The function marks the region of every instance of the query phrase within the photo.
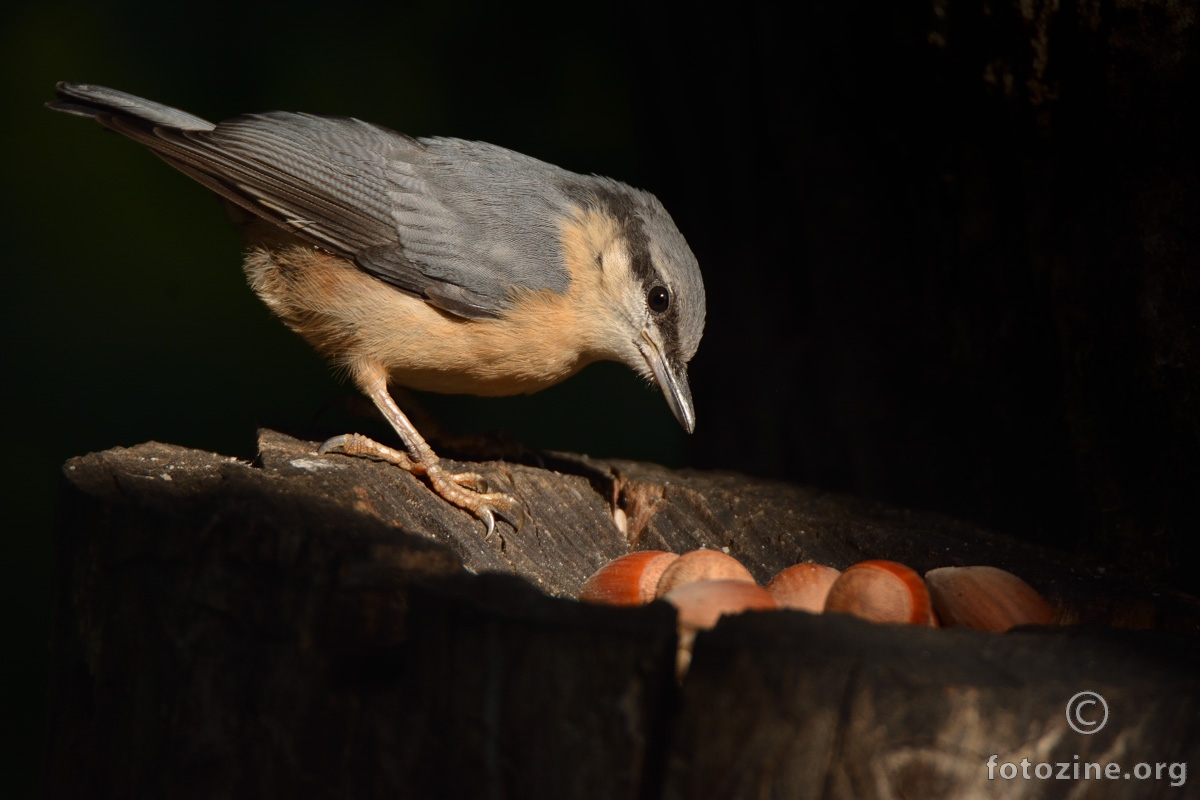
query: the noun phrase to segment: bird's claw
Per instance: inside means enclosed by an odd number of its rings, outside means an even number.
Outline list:
[[[504,507],[496,507],[482,506],[477,513],[486,526],[485,542],[491,539],[495,531],[495,519],[497,515],[510,525],[519,534],[522,530],[528,515],[520,505],[514,501],[511,505]],[[504,495],[506,499],[513,500],[510,496]]]
[[[338,435],[328,439],[319,446],[317,450],[318,455],[335,454],[345,454],[345,446],[348,439],[348,435]]]
[[[485,542],[490,541],[495,532],[495,519],[491,509],[484,507],[478,511],[479,518],[485,523]]]
[[[496,509],[496,513],[515,530],[518,534],[522,531],[528,515],[523,506],[511,496],[503,495],[506,499],[510,501],[508,505]]]

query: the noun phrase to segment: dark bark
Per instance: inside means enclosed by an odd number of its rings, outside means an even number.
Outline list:
[[[593,569],[631,547],[612,520],[615,497],[640,547],[728,547],[761,581],[785,564],[808,558],[839,566],[867,557],[895,557],[921,570],[946,564],[993,563],[1022,574],[1054,602],[1062,615],[1197,631],[1195,602],[1066,562],[1050,553],[949,520],[735,475],[675,473],[650,465],[556,456],[558,471],[498,463],[479,465],[493,486],[524,498],[531,521],[485,543],[482,524],[438,499],[421,483],[385,464],[314,453],[314,445],[264,431],[259,465],[155,443],[73,459],[66,465],[56,547],[58,580],[46,783],[48,796],[262,796],[733,797],[762,789],[766,797],[959,796],[985,786],[989,754],[1050,760],[1195,761],[1200,733],[1195,637],[1073,628],[996,635],[875,626],[844,617],[775,612],[728,619],[697,642],[694,666],[680,689],[675,683],[673,611],[660,603],[634,610],[586,606],[568,599]],[[1088,738],[1066,730],[1063,708],[1070,695],[1087,688],[1104,694],[1113,714],[1107,730]],[[1147,783],[1097,782],[1098,796],[1145,796]]]

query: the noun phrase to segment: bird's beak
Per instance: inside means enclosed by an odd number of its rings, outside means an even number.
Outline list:
[[[649,330],[643,330],[641,337],[636,343],[639,350],[645,359],[662,391],[671,410],[679,422],[689,434],[695,430],[695,413],[686,371],[686,365],[674,365],[665,357],[661,343],[657,341],[657,336]]]

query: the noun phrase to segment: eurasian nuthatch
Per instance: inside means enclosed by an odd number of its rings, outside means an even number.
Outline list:
[[[244,115],[216,125],[176,109],[103,87],[60,82],[52,109],[87,117],[150,148],[156,155],[223,197],[247,239],[244,269],[252,288],[274,313],[353,379],[393,426],[408,450],[405,454],[356,435],[334,437],[320,450],[383,458],[428,480],[438,495],[482,518],[491,534],[495,513],[516,509],[514,498],[486,491],[478,474],[450,473],[392,399],[387,383],[429,391],[494,396],[533,392],[554,385],[597,359],[620,361],[659,385],[679,422],[691,433],[696,419],[685,369],[701,339],[705,313],[704,287],[694,254],[655,196],[608,178],[579,175],[494,145],[448,138],[414,138],[358,119],[283,112]]]

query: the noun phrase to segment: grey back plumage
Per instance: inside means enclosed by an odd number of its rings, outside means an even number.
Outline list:
[[[319,246],[354,260],[364,270],[449,312],[466,317],[496,316],[510,305],[514,290],[566,290],[570,279],[561,255],[559,221],[567,217],[573,204],[563,187],[595,180],[496,146],[447,138],[416,139],[358,119],[283,112],[244,115],[214,125],[189,114],[114,90],[78,84],[59,84],[60,99],[49,106],[68,113],[94,117],[107,127],[145,144],[158,155],[241,208]]]

